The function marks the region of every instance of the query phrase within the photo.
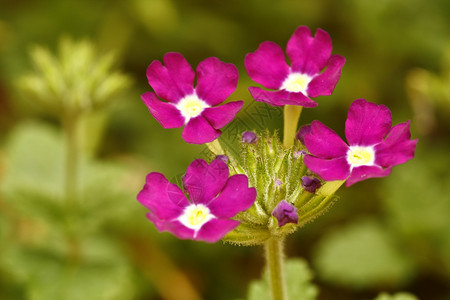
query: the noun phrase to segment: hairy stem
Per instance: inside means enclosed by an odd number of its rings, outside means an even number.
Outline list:
[[[270,238],[265,244],[266,262],[269,273],[269,279],[272,297],[272,300],[286,300],[286,290],[284,281],[283,258],[284,260],[283,251],[283,240],[275,238]]]
[[[295,137],[298,127],[298,123],[302,110],[302,106],[290,105],[285,105],[284,108],[284,128],[283,145],[287,148],[293,146]]]

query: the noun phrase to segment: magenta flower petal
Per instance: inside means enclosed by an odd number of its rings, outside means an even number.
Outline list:
[[[189,166],[183,178],[183,185],[190,196],[192,202],[198,204],[207,204],[223,189],[227,182],[229,174],[228,165],[219,159],[214,160],[209,164],[205,161],[201,159],[195,159]]]
[[[347,178],[347,186],[372,177],[383,177],[389,175],[393,166],[406,162],[414,156],[417,140],[412,140],[409,128],[410,122],[398,124],[391,129],[391,113],[387,107],[368,102],[363,99],[358,99],[351,104],[347,118],[345,132],[350,146],[346,145],[333,131],[317,121],[305,129],[302,134],[305,146],[312,155],[306,155],[304,161],[307,167],[325,180],[341,180]]]
[[[227,233],[237,227],[241,223],[235,220],[213,219],[204,225],[199,231],[195,238],[195,239],[207,242],[212,243],[216,242],[223,238]]]
[[[221,133],[221,131],[214,128],[213,129],[212,125],[201,115],[197,117],[189,120],[189,121],[185,126],[182,133],[182,137],[186,142],[194,144],[202,144],[211,142],[219,137]]]
[[[353,102],[350,107],[345,125],[345,135],[349,144],[352,145],[358,145],[365,146],[380,143],[390,130],[391,129],[392,121],[391,112],[386,106],[368,102],[363,99],[358,99]]]
[[[325,159],[328,159],[345,156],[348,150],[347,144],[332,130],[320,122],[318,121],[313,121],[310,127],[311,129],[310,134],[307,133],[303,135],[304,144],[310,153],[315,156]]]
[[[140,96],[147,107],[152,116],[165,128],[174,128],[183,127],[185,120],[184,118],[176,107],[170,103],[162,102],[156,97],[154,93],[150,92],[147,92]]]
[[[246,176],[241,174],[237,174],[230,177],[226,183],[225,186],[220,194],[208,204],[208,206],[213,214],[221,218],[229,218],[235,215],[239,212],[248,209],[253,203],[256,197],[256,188],[248,188],[248,180]]]
[[[403,123],[399,124],[393,127],[383,142],[375,146],[376,155],[376,159],[375,163],[383,167],[388,167],[397,165],[405,162],[413,158],[415,149],[416,148],[417,140],[411,140],[410,127],[410,121]]]
[[[176,103],[185,96],[193,93],[194,72],[189,64],[181,54],[177,53],[168,53],[163,57],[164,67],[160,61],[154,60],[149,66],[147,70],[147,77],[150,85],[159,97],[173,103]]]
[[[146,214],[147,219],[151,221],[160,232],[170,232],[176,236],[180,239],[194,239],[195,230],[188,228],[178,221],[171,219],[159,219],[156,215],[150,212]]]
[[[151,173],[147,176],[146,183],[142,191],[137,196],[138,201],[151,211],[145,215],[153,222],[159,231],[168,231],[182,239],[202,240],[208,242],[215,242],[224,237],[226,233],[238,226],[240,222],[230,219],[240,212],[250,207],[256,199],[256,189],[248,187],[248,178],[244,175],[235,175],[228,178],[229,173],[228,166],[221,159],[215,159],[209,164],[199,158],[191,163],[183,179],[183,185],[190,198],[190,202],[182,192],[180,188],[168,182],[166,178],[160,173]]]
[[[318,175],[324,180],[328,181],[337,180],[342,180],[348,177],[350,173],[350,166],[344,157],[337,158],[333,159],[323,159],[315,157],[307,154],[304,158],[304,162],[307,167],[313,172]]]
[[[306,143],[304,141],[304,136],[311,133],[311,126],[310,124],[308,125],[303,125],[298,131],[295,138],[301,142],[302,144]]]
[[[288,42],[286,52],[292,63],[292,71],[310,75],[312,76],[317,74],[325,67],[327,62],[330,57],[332,49],[332,42],[328,33],[319,28],[313,38],[309,29],[307,26],[299,26]]]
[[[314,107],[318,105],[317,103],[312,100],[301,93],[289,92],[285,90],[273,91],[269,91],[256,87],[249,87],[249,90],[254,100],[267,103],[273,106],[295,105],[299,105],[305,107]]]
[[[180,215],[183,207],[189,205],[189,202],[178,186],[171,183],[160,173],[149,173],[146,178],[146,184],[137,197],[138,201],[152,212],[152,215],[156,216],[159,219],[173,219]]]
[[[287,77],[290,71],[289,67],[285,60],[285,55],[282,48],[274,42],[267,41],[260,44],[259,48],[254,52],[246,55],[244,63],[248,74],[251,79],[269,89],[279,89],[282,85],[283,82]]]
[[[391,168],[384,169],[378,166],[362,166],[353,169],[350,176],[347,180],[346,183],[347,188],[357,182],[362,181],[366,179],[372,178],[383,177],[388,176],[391,172]]]
[[[345,58],[339,55],[334,55],[330,57],[328,62],[327,67],[324,72],[317,76],[312,79],[308,86],[307,92],[309,96],[313,98],[324,95],[331,95],[340,78],[343,66],[345,63]]]
[[[245,61],[245,66],[249,75],[253,80],[274,91],[265,91],[254,86],[248,89],[256,101],[265,102],[273,106],[296,105],[307,107],[314,107],[318,105],[309,98],[324,95],[329,95],[334,89],[340,76],[345,59],[340,56],[331,56],[332,46],[330,35],[319,28],[313,38],[307,26],[299,26],[287,44],[287,52],[292,64],[290,68],[285,61],[285,57],[281,47],[272,42],[263,42],[256,51],[247,55]],[[323,74],[319,73],[327,66]]]
[[[193,88],[195,74],[191,67],[182,55],[178,53],[168,53],[163,57],[164,65],[158,61],[153,61],[147,69],[147,77],[157,96],[171,103],[160,102],[152,93],[146,93],[142,97],[150,112],[164,128],[185,127],[182,134],[183,139],[188,143],[199,144],[211,142],[219,137],[221,133],[220,129],[230,122],[243,105],[243,101],[232,102],[220,108],[211,107],[223,102],[236,89],[238,78],[238,69],[232,64],[225,63],[214,57],[209,58],[201,62],[197,68],[197,88]]]
[[[235,91],[238,81],[238,70],[232,63],[225,63],[214,57],[210,57],[201,62],[200,63],[197,68],[197,81],[196,92],[199,97],[211,106],[216,105],[221,103]]]
[[[230,102],[219,106],[206,108],[202,114],[205,119],[211,124],[213,128],[218,129],[222,128],[233,120],[236,114],[240,111],[244,104],[244,101],[233,101],[235,102]]]

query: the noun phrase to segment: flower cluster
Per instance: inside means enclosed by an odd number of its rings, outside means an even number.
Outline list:
[[[369,178],[387,176],[393,167],[413,158],[417,140],[411,140],[409,121],[392,127],[391,112],[387,107],[359,99],[351,103],[345,127],[346,144],[335,132],[318,121],[301,127],[296,136],[297,141],[280,141],[276,135],[245,132],[240,136],[241,148],[237,157],[222,149],[218,140],[222,128],[230,123],[243,106],[243,101],[223,103],[235,90],[238,82],[238,70],[233,64],[225,63],[214,57],[208,58],[198,64],[195,72],[180,53],[166,53],[162,62],[155,60],[149,66],[147,72],[148,81],[154,92],[143,93],[142,99],[153,117],[165,128],[184,127],[182,137],[187,143],[202,144],[207,143],[217,157],[209,164],[201,159],[193,160],[182,179],[183,188],[169,182],[161,173],[149,173],[143,189],[136,198],[149,210],[147,217],[161,231],[168,231],[180,238],[214,242],[220,239],[242,245],[259,244],[272,237],[283,237],[324,212],[336,198],[333,193],[345,182],[347,186]],[[332,43],[328,33],[319,28],[313,37],[308,27],[300,25],[288,41],[285,51],[292,65],[287,64],[283,48],[270,41],[262,42],[258,49],[245,57],[245,67],[251,79],[265,88],[249,87],[249,91],[254,100],[288,108],[297,106],[314,107],[319,105],[310,98],[332,94],[340,78],[345,58],[339,55],[332,55]],[[292,120],[285,115],[285,130],[295,129],[285,138],[295,136],[299,114]]]

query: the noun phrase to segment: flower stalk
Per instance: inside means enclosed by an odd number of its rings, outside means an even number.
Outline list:
[[[302,110],[302,106],[290,105],[285,105],[284,108],[284,126],[283,145],[287,148],[293,146],[296,133],[298,128],[297,127],[298,123]]]
[[[79,134],[78,130],[79,126],[79,114],[69,112],[62,118],[62,122],[65,133],[66,156],[65,159],[65,178],[64,185],[66,204],[66,218],[68,251],[69,251],[68,259],[70,263],[78,261],[80,254],[80,248],[78,240],[75,233],[75,221],[78,210],[78,190],[79,154]]]
[[[214,141],[207,143],[206,144],[208,148],[213,154],[217,155],[221,155],[225,153],[225,152],[222,147],[218,139],[215,139]]]
[[[265,247],[266,261],[267,267],[269,274],[269,283],[271,290],[272,296],[272,300],[286,300],[286,290],[284,278],[283,261],[284,260],[283,253],[283,240],[275,238],[271,238],[265,242]]]

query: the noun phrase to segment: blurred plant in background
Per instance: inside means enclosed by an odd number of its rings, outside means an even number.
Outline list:
[[[407,290],[426,300],[449,300],[449,243],[450,229],[448,153],[450,148],[449,135],[446,55],[450,36],[449,2],[445,0],[380,1],[376,2],[355,0],[289,1],[173,1],[169,0],[95,1],[1,1],[0,7],[0,299],[65,299],[72,299],[83,293],[96,299],[201,299],[224,299],[245,298],[247,283],[259,277],[262,256],[249,249],[218,245],[201,245],[158,234],[143,219],[135,197],[146,171],[157,170],[175,177],[204,148],[198,147],[182,147],[179,143],[180,131],[167,132],[148,116],[138,96],[148,89],[143,77],[147,64],[169,51],[180,51],[194,64],[211,55],[237,63],[242,81],[232,98],[246,100],[248,110],[238,120],[258,129],[251,116],[256,114],[270,128],[279,128],[282,120],[279,114],[264,114],[254,106],[248,106],[250,97],[246,89],[250,81],[243,68],[243,57],[265,39],[282,44],[299,24],[323,28],[333,36],[336,52],[352,58],[347,63],[333,101],[319,99],[321,109],[305,115],[305,124],[314,119],[326,119],[327,125],[340,124],[350,101],[361,95],[378,103],[388,104],[398,121],[413,118],[412,127],[421,140],[415,160],[393,172],[389,178],[373,180],[339,193],[342,199],[325,215],[299,233],[286,247],[289,256],[302,256],[312,263],[308,272],[300,271],[302,263],[293,263],[293,269],[299,274],[298,285],[314,299],[317,291],[306,284],[314,273],[314,286],[321,287],[317,299],[374,299],[384,289],[391,295],[379,295],[377,300],[409,300],[410,296],[396,295],[396,291]],[[73,267],[66,266],[68,254],[64,188],[65,135],[58,125],[58,116],[52,110],[37,106],[37,97],[24,97],[24,90],[18,91],[19,79],[30,73],[29,49],[31,45],[45,45],[52,49],[57,48],[59,37],[65,35],[92,41],[99,53],[109,53],[112,48],[117,55],[112,61],[134,79],[135,85],[117,96],[119,100],[83,115],[80,121],[79,208],[76,228],[82,248],[80,261]],[[257,293],[258,288],[250,287],[248,295]],[[408,97],[413,107],[405,110]],[[384,277],[379,274],[384,267],[387,273]],[[390,262],[382,267],[375,262]],[[361,249],[356,257],[354,249]]]

